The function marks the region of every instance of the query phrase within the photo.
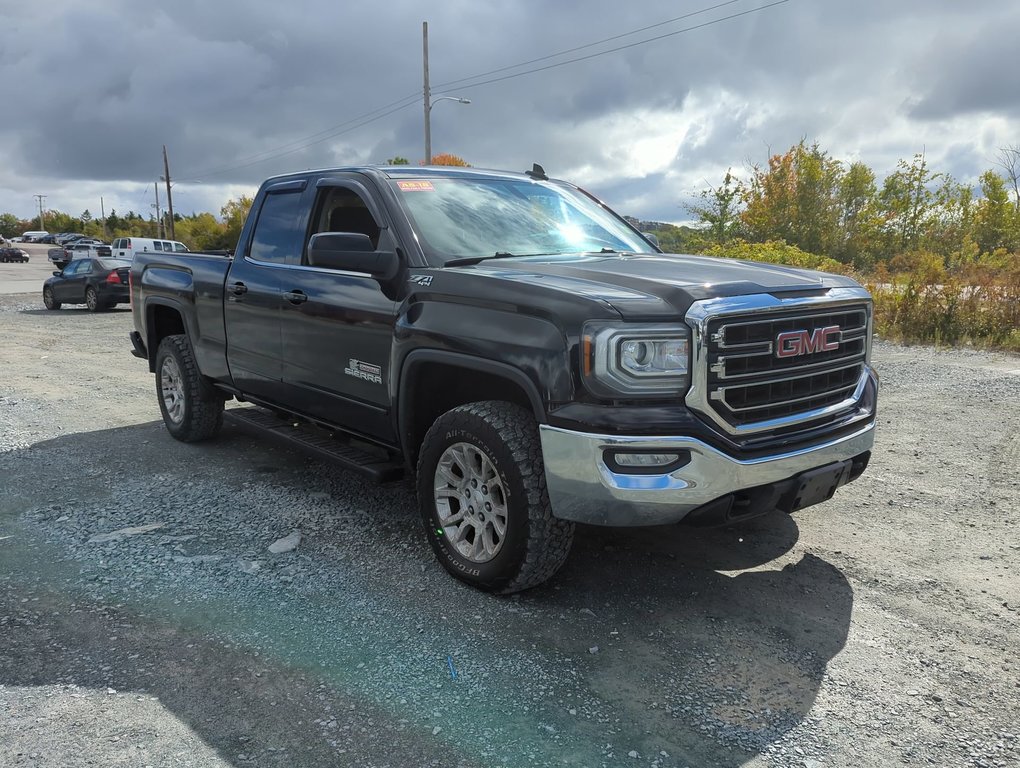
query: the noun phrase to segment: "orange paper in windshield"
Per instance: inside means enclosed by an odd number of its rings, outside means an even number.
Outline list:
[[[430,191],[435,191],[432,182],[427,180],[403,180],[397,182],[399,188],[403,191],[407,192]]]

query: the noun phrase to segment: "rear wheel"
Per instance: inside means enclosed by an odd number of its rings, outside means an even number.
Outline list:
[[[455,577],[482,590],[507,594],[524,590],[548,580],[566,561],[573,535],[573,523],[553,517],[546,489],[544,467],[536,422],[528,411],[509,402],[491,401],[459,406],[440,417],[426,435],[418,461],[417,484],[420,510],[428,538],[441,564]]]
[[[57,301],[55,298],[51,287],[47,286],[43,288],[43,298],[44,306],[49,310],[58,310],[61,306],[61,302]]]
[[[195,442],[212,438],[219,432],[223,421],[224,397],[217,392],[200,373],[187,336],[180,334],[164,337],[159,346],[156,359],[156,389],[160,408],[166,428],[174,438],[184,442]]]
[[[85,302],[87,307],[90,312],[97,312],[104,308],[100,302],[97,291],[94,287],[90,286],[86,288],[85,297]]]

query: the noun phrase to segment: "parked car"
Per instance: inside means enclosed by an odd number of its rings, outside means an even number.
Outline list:
[[[50,234],[46,231],[26,231],[21,237],[21,241],[26,243],[37,242],[43,237],[44,237]]]
[[[85,304],[90,311],[95,312],[110,308],[119,303],[129,303],[128,276],[131,265],[130,261],[90,256],[73,260],[59,272],[55,272],[43,285],[43,302],[48,310],[57,310],[64,304]]]
[[[35,242],[42,244],[56,244],[55,234],[46,234],[36,239]]]
[[[115,238],[111,245],[114,258],[132,258],[135,253],[142,252],[169,252],[186,253],[190,251],[184,243],[177,241],[136,237]]]
[[[111,247],[101,241],[85,238],[81,238],[61,247],[53,248],[48,251],[48,259],[61,269],[72,260],[88,257],[112,257]]]
[[[11,262],[29,262],[29,254],[16,247],[4,247],[0,247],[0,262],[6,263]]]
[[[62,233],[55,236],[55,242],[59,245],[64,245],[75,240],[81,239],[87,237],[82,233]]]

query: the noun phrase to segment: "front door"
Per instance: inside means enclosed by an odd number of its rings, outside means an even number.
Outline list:
[[[55,281],[53,288],[54,298],[58,301],[71,304],[77,304],[84,303],[87,277],[91,273],[92,263],[90,259],[78,259],[70,262],[62,271],[62,279]]]
[[[389,365],[397,303],[384,295],[378,282],[369,275],[308,266],[305,258],[301,265],[286,270],[282,278],[283,300],[281,318],[285,384],[294,407],[309,415],[388,442],[396,440],[390,418]],[[367,192],[360,182],[339,177],[319,184],[310,233],[341,231],[368,234],[376,248],[381,240],[391,248],[390,236],[380,210],[366,206]]]

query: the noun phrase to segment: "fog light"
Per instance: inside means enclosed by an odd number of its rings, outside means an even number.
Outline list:
[[[616,463],[623,467],[630,467],[643,468],[667,466],[676,462],[680,458],[678,454],[672,453],[627,453],[617,452],[613,457]]]
[[[617,474],[638,475],[661,475],[670,474],[690,463],[692,454],[687,450],[682,450],[671,452],[658,452],[636,449],[606,449],[603,454],[603,460],[607,469]]]

